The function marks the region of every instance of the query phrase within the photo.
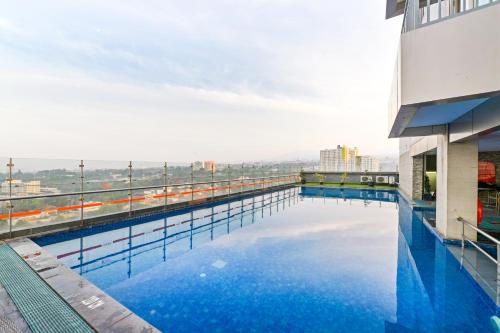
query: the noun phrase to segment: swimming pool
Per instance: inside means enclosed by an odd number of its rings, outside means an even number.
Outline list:
[[[496,310],[493,304],[461,270],[458,262],[421,221],[419,212],[414,212],[396,192],[307,188],[282,190],[240,200],[107,226],[36,239],[37,243],[134,312],[161,330],[172,332],[430,332],[493,332],[489,320]]]

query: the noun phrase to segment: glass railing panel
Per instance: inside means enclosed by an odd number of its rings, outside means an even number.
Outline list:
[[[100,193],[86,194],[84,197],[84,218],[90,218],[103,216],[113,214],[126,212],[130,211],[130,206],[129,193],[128,189],[123,191],[115,192]]]
[[[169,181],[170,184],[178,184],[189,183],[191,180],[191,164],[187,163],[168,163],[168,167]]]
[[[130,161],[112,161],[90,160],[83,160],[84,170],[84,187],[85,191],[105,190],[116,189],[125,189],[130,187],[130,167],[129,169]]]
[[[22,199],[13,201],[12,220],[12,230],[14,231],[24,229],[29,229],[42,226],[62,223],[81,219],[81,210],[80,195],[69,195],[60,197],[29,199]]]
[[[17,158],[12,158],[12,196],[19,197],[48,194],[73,192],[80,191],[81,186],[80,169],[80,160],[58,159]],[[8,189],[8,183],[3,183],[3,189]]]
[[[165,163],[157,162],[132,161],[131,176],[133,188],[147,187],[148,188],[134,190],[132,198],[132,210],[151,208],[165,205],[165,198],[164,187],[161,186],[166,184],[168,180],[165,172],[168,172],[168,164],[165,169]],[[156,186],[153,188],[149,188],[152,186]]]
[[[157,162],[132,161],[132,183],[133,187],[156,186],[160,185],[164,185],[166,180],[164,163]]]

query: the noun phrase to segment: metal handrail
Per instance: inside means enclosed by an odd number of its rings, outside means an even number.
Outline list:
[[[471,267],[476,271],[476,275],[482,280],[484,284],[490,288],[496,295],[496,299],[495,301],[497,305],[500,304],[500,241],[499,241],[484,231],[479,229],[478,227],[468,222],[461,217],[456,220],[462,223],[462,238],[461,259],[460,264],[462,268],[464,259],[468,262]],[[496,290],[485,280],[477,270],[469,261],[465,256],[464,250],[465,246],[465,242],[467,242],[474,246],[475,248],[493,262],[496,266]],[[477,244],[473,241],[468,238],[465,234],[465,226],[466,226],[487,238],[495,244],[496,244],[497,255],[496,259],[488,253]]]
[[[459,217],[457,220],[465,225],[478,232],[493,242],[497,245],[500,245],[500,241],[499,241],[495,238],[484,231],[480,229],[463,219],[464,218]]]
[[[86,191],[82,191],[59,193],[55,193],[43,195],[39,195],[11,197],[0,198],[0,202],[20,200],[26,200],[48,198],[68,196],[84,195],[89,194],[98,194],[138,190],[154,189],[158,188],[181,187],[201,185],[223,183],[239,182],[242,180],[238,178],[234,179],[230,179],[218,180],[202,182],[192,182],[177,184],[164,184],[144,186],[134,187],[127,187],[115,189],[107,189]],[[243,180],[256,180],[271,179],[287,177],[295,177],[299,174],[287,174],[285,175],[280,175],[270,176],[251,178],[246,178]]]
[[[500,253],[500,243],[497,239],[463,219],[464,218],[460,217],[456,220],[462,223],[462,241],[461,243],[463,252],[465,246],[465,242],[467,242],[474,246],[478,250],[491,260],[498,266],[500,265],[500,261],[498,260]],[[465,231],[465,226],[466,226],[479,233],[484,236],[495,244],[497,248],[497,259],[496,259],[488,253],[473,241],[466,236]]]

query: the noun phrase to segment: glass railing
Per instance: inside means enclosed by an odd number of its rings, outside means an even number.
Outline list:
[[[404,18],[402,30],[403,33],[417,29],[428,24],[449,18],[466,12],[497,3],[500,3],[500,0],[407,0],[406,2]]]
[[[171,205],[185,202],[198,203],[214,198],[295,183],[299,181],[299,172],[303,166],[296,163],[281,163],[277,164],[265,163],[219,164],[205,168],[200,162],[192,163],[145,162],[133,161],[51,160],[0,158],[0,163],[4,166],[0,170],[0,234],[9,237],[17,230],[30,229],[68,222],[81,221],[82,225],[88,219],[123,213],[133,217],[135,212],[154,208],[167,210]]]

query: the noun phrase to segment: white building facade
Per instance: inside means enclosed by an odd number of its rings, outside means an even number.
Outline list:
[[[445,1],[387,0],[386,18],[404,15],[389,104],[389,137],[400,139],[399,164],[400,191],[412,200],[424,200],[430,178],[436,185],[431,198],[436,200],[436,230],[446,239],[462,239],[462,225],[457,218],[461,218],[477,226],[478,188],[478,165],[480,161],[497,161],[500,148],[500,60],[499,32],[500,28],[500,1]],[[467,237],[475,239],[477,233],[466,229]],[[498,162],[496,173],[500,172]]]

